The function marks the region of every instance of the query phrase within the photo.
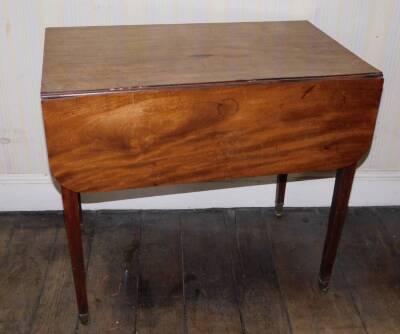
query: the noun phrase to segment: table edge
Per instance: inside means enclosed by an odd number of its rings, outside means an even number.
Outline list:
[[[52,92],[40,91],[41,100],[47,100],[51,99],[79,97],[83,96],[122,93],[141,91],[158,91],[168,89],[182,89],[205,88],[209,88],[225,86],[250,85],[255,85],[282,82],[297,82],[313,80],[337,80],[339,79],[344,80],[376,78],[383,78],[383,73],[380,71],[376,72],[371,72],[345,75],[315,76],[299,77],[277,78],[246,80],[220,81],[218,82],[207,82],[161,85],[124,87],[120,88],[109,88],[90,90],[68,91],[61,92],[57,91]]]

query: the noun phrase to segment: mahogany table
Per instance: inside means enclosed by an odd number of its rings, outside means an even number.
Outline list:
[[[57,28],[46,28],[41,96],[50,168],[55,179],[61,186],[65,221],[80,319],[84,324],[88,319],[88,307],[85,282],[85,271],[80,226],[80,193],[115,190],[278,174],[276,205],[277,216],[282,212],[287,173],[296,172],[337,170],[335,185],[319,279],[320,289],[327,290],[345,217],[356,165],[367,153],[371,144],[383,83],[382,73],[366,63],[306,21],[284,22],[169,25]]]

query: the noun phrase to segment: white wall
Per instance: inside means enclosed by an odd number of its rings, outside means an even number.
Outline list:
[[[400,0],[318,0],[316,4],[316,10],[312,22],[321,29],[339,41],[345,46],[368,62],[383,71],[385,79],[384,92],[378,119],[372,150],[367,160],[363,165],[364,170],[378,169],[383,170],[400,170],[400,32]]]
[[[202,22],[253,21],[308,19],[368,62],[384,71],[386,83],[373,148],[359,175],[364,191],[358,195],[354,195],[353,204],[364,205],[400,204],[400,111],[400,51],[400,1],[394,0],[222,0],[95,0],[0,0],[0,210],[47,209],[59,207],[59,197],[49,177],[39,98],[42,60],[44,30],[46,26],[101,25]],[[224,190],[151,197],[166,192],[142,191],[130,192],[125,197],[151,196],[144,199],[140,198],[88,207],[160,208],[250,205],[273,205],[273,186],[253,185],[250,189],[240,188],[229,189],[229,183],[223,183]],[[294,187],[304,195],[288,198],[291,205],[328,205],[331,191],[332,180],[319,180],[290,185],[288,191]],[[181,192],[183,188],[169,188],[167,194]],[[371,195],[377,188],[381,187],[383,192],[378,196]],[[313,184],[317,184],[318,192],[311,191]],[[199,187],[186,187],[184,191],[195,190]],[[242,194],[246,196],[246,200],[240,201]],[[232,187],[243,184],[232,182]]]

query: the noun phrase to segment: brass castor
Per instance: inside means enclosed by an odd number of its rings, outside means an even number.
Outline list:
[[[279,218],[283,216],[283,203],[277,203],[275,207],[275,216]]]
[[[79,314],[79,319],[81,324],[86,325],[89,323],[89,314],[87,313],[83,314]]]
[[[329,279],[322,280],[320,276],[319,278],[319,288],[322,293],[327,293],[329,289]]]

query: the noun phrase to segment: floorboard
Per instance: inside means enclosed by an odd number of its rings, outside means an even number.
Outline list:
[[[399,227],[395,225],[396,217],[389,213],[383,214],[378,209],[378,215],[369,209],[355,209],[350,211],[342,242],[341,253],[338,264],[345,274],[351,288],[355,303],[361,315],[369,334],[388,333],[400,333],[400,255],[396,238],[392,238],[393,233],[398,233]],[[379,217],[386,216],[383,223]],[[397,225],[400,217],[397,210]]]
[[[365,333],[365,329],[356,307],[353,302],[351,293],[341,272],[335,269],[329,293],[324,294],[319,291],[317,282],[318,274],[327,222],[327,215],[315,210],[292,209],[285,211],[284,216],[279,219],[273,219],[269,213],[268,217],[273,254],[275,261],[278,279],[284,296],[292,328],[293,334],[330,333]]]
[[[400,208],[387,207],[383,208],[351,208],[345,225],[329,292],[325,295],[319,292],[317,282],[318,272],[327,224],[328,209],[286,209],[282,218],[275,218],[272,209],[249,208],[171,211],[113,211],[84,213],[83,235],[87,274],[90,320],[89,326],[80,325],[78,321],[68,250],[61,212],[29,213],[0,213],[0,333],[66,333],[70,334],[109,333],[181,333],[185,334],[210,333],[254,334],[261,333],[305,333],[394,334],[400,332]]]
[[[93,225],[94,231],[93,241],[91,243],[90,256],[87,275],[87,280],[90,320],[90,326],[79,325],[79,333],[131,333],[135,327],[136,305],[137,307],[138,258],[140,222],[139,214],[123,212],[116,213],[101,212],[96,215],[91,215],[88,223]]]
[[[14,224],[15,226],[15,215],[8,215],[4,214],[0,219],[0,264],[1,266],[6,257],[10,249],[10,242],[12,238]]]
[[[242,317],[243,325],[245,332],[249,334],[254,333],[289,333],[291,332],[289,319],[280,290],[279,284],[276,274],[274,262],[272,258],[270,238],[268,234],[267,222],[265,221],[263,212],[258,209],[240,209],[238,210],[229,210],[226,215],[228,219],[233,219],[234,228],[235,226],[233,237],[234,252],[233,260],[239,295],[239,301]]]
[[[37,308],[47,277],[50,262],[54,249],[57,232],[57,228],[54,225],[55,215],[21,215],[12,216],[14,222],[12,237],[9,241],[7,253],[0,268],[0,333],[27,333],[31,331]]]
[[[49,266],[38,305],[35,311],[35,315],[32,326],[32,333],[71,333],[75,330],[76,324],[76,316],[75,311],[76,305],[74,297],[74,291],[69,257],[68,248],[65,236],[65,232],[62,226],[62,216],[60,215],[54,219],[55,221],[56,235],[54,248],[49,261]]]
[[[140,252],[140,266],[139,303],[136,332],[141,334],[150,333],[177,334],[183,331],[184,310],[183,305],[182,260],[181,256],[180,217],[179,213],[171,212],[158,213],[156,212],[144,212],[142,216]]]
[[[218,210],[208,210],[210,211],[189,212],[184,214],[182,219],[185,292],[185,303],[188,333],[217,333],[221,334],[228,333],[242,333],[242,327],[239,309],[236,296],[230,256],[230,243],[228,239],[223,212]]]

